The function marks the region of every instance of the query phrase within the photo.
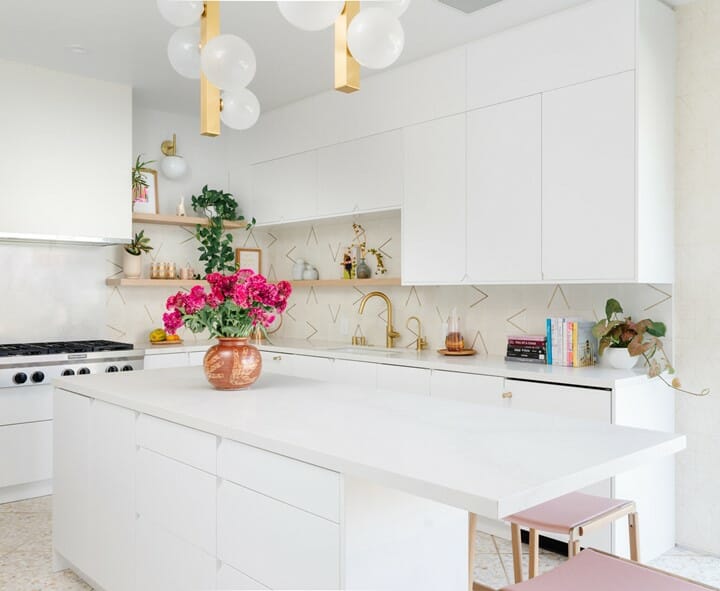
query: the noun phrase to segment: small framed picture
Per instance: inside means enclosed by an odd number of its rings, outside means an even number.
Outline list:
[[[261,273],[261,249],[247,248],[237,248],[235,252],[235,259],[238,269],[250,269],[257,273]]]
[[[158,194],[157,171],[143,168],[141,174],[147,186],[142,186],[139,191],[133,191],[133,211],[139,213],[159,214],[158,203]]]

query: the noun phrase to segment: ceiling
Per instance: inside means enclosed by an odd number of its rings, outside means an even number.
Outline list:
[[[136,105],[172,112],[191,114],[197,113],[199,102],[197,81],[185,79],[174,72],[167,59],[166,46],[174,27],[162,19],[153,0],[34,0],[14,3],[0,21],[0,58],[38,65],[58,70],[133,85]],[[286,22],[272,1],[240,1],[222,2],[221,28],[223,32],[236,34],[246,39],[254,49],[257,59],[257,75],[249,87],[256,93],[264,111],[333,88],[333,28],[319,32],[303,32]],[[413,0],[402,20],[406,37],[405,49],[398,64],[415,60],[559,10],[582,3],[587,0],[506,0],[469,15],[432,0]],[[67,48],[72,45],[84,46],[88,53],[78,55]],[[682,4],[689,0],[666,0],[671,4]],[[373,71],[363,71],[365,77]]]

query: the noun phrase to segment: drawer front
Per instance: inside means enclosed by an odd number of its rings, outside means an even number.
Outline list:
[[[169,532],[213,555],[216,550],[216,499],[217,481],[216,477],[176,461],[140,448],[137,457],[137,512],[143,517],[148,518]]]
[[[431,371],[427,369],[379,364],[377,368],[377,389],[390,391],[424,395],[430,395],[430,377]]]
[[[509,399],[503,397],[504,377],[490,376],[444,371],[433,370],[431,378],[431,395],[435,397],[500,406],[509,406]]]
[[[227,564],[222,562],[218,571],[216,589],[226,591],[250,591],[265,590],[269,588],[254,580]]]
[[[188,354],[185,352],[181,352],[177,353],[168,353],[145,355],[143,369],[153,369],[177,367],[184,367],[188,366],[189,362]]]
[[[218,473],[221,477],[314,514],[335,522],[339,522],[340,490],[340,477],[338,473],[277,454],[229,440],[222,440],[218,455]]]
[[[40,386],[36,387],[15,387],[0,389],[0,426],[27,422],[48,420],[53,418],[53,403],[52,399],[53,391],[52,387]]]
[[[189,353],[189,366],[202,366],[204,358],[206,354],[206,351],[195,351]]]
[[[143,414],[139,417],[137,429],[137,444],[141,446],[213,474],[216,473],[217,440],[214,435]]]
[[[0,450],[4,450],[0,455],[0,487],[10,486],[47,480],[52,478],[53,445],[53,438],[52,421],[41,421],[0,427]],[[12,454],[6,451],[12,449]]]
[[[218,491],[218,558],[272,589],[340,589],[340,536],[339,525],[232,483],[223,482]]]
[[[328,381],[332,378],[333,358],[317,357],[301,355],[296,355],[293,360],[292,375],[297,377]]]
[[[216,559],[202,550],[175,536],[141,516],[137,521],[137,530],[135,550],[136,571],[135,569],[136,582],[135,589],[139,591],[192,591],[216,589]]]
[[[332,381],[336,383],[347,384],[351,384],[368,387],[374,391],[377,387],[377,365],[373,363],[348,360],[336,359],[333,364],[333,372]]]
[[[511,408],[542,413],[554,416],[597,420],[610,424],[612,416],[612,393],[608,390],[597,389],[533,382],[511,379],[507,379],[505,388],[512,393]]]
[[[266,351],[261,351],[262,365],[263,372],[272,373],[276,373],[286,375],[292,375],[292,369],[293,355],[283,353]]]

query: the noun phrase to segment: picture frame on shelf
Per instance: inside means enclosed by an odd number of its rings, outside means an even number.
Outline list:
[[[141,189],[139,193],[133,192],[133,212],[138,213],[155,214],[159,214],[158,195],[158,189],[157,170],[142,168],[140,172],[147,185]]]
[[[235,253],[235,261],[238,269],[250,269],[256,273],[261,273],[262,250],[258,248],[236,248]]]

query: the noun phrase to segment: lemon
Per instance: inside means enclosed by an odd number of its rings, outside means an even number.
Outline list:
[[[151,342],[159,342],[164,341],[168,338],[166,332],[162,329],[159,328],[152,331],[149,336]]]

